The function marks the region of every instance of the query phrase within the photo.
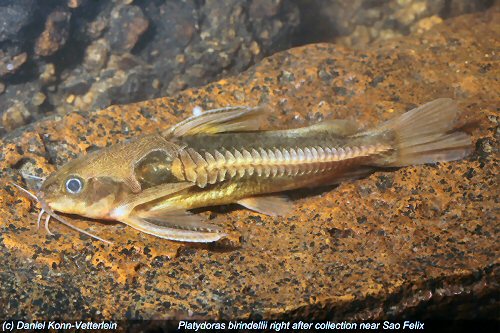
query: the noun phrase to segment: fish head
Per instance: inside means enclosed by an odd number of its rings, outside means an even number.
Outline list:
[[[109,218],[109,213],[122,198],[131,191],[122,179],[114,177],[112,174],[96,174],[88,165],[93,161],[85,156],[71,161],[45,179],[37,195],[50,209],[64,213],[81,215],[86,217],[104,219]]]
[[[51,210],[100,219],[113,219],[110,215],[114,208],[127,199],[130,195],[139,193],[147,188],[168,182],[178,181],[169,169],[178,149],[177,145],[166,140],[160,136],[150,135],[132,140],[128,142],[118,143],[109,147],[94,151],[68,162],[48,177],[42,184],[38,195]]]

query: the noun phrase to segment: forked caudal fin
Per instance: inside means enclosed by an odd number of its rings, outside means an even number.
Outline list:
[[[419,164],[458,160],[463,158],[470,154],[473,148],[470,135],[456,129],[459,112],[457,105],[451,98],[440,98],[409,111],[398,117],[386,122],[376,129],[364,134],[377,135],[389,132],[389,135],[394,137],[395,148],[394,153],[374,161],[376,166],[383,166],[396,167]]]

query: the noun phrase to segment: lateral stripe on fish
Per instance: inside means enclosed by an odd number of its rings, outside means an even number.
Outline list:
[[[279,148],[265,149],[261,147],[246,149],[239,149],[233,148],[232,151],[227,149],[216,150],[212,153],[206,151],[203,158],[201,153],[192,148],[188,148],[181,151],[178,158],[173,163],[172,173],[180,180],[187,180],[195,183],[202,188],[209,184],[213,184],[238,177],[251,176],[255,173],[260,177],[291,176],[332,171],[336,163],[352,159],[377,155],[392,150],[391,146],[383,144],[374,144],[365,146],[327,147],[318,146],[312,147]]]

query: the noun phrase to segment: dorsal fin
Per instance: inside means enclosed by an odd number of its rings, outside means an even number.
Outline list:
[[[262,106],[252,107],[242,106],[224,108],[209,110],[204,112],[200,115],[190,117],[172,127],[163,133],[167,137],[171,136],[176,137],[188,136],[198,134],[210,134],[226,132],[253,131],[258,130],[260,126],[259,122],[259,118],[263,116],[267,109]]]

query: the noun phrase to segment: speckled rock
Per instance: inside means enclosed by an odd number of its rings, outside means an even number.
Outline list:
[[[79,112],[34,123],[22,131],[14,130],[0,142],[0,268],[0,317],[37,319],[48,318],[74,319],[79,318],[243,318],[374,319],[415,316],[419,318],[440,317],[468,318],[497,316],[498,304],[491,298],[499,291],[498,198],[499,149],[498,114],[498,57],[500,14],[496,9],[484,14],[463,16],[436,26],[426,33],[376,44],[369,50],[355,51],[330,44],[310,45],[275,54],[240,75],[168,97],[122,106],[115,106],[90,114]],[[439,97],[454,97],[464,111],[464,120],[476,120],[472,132],[476,147],[474,154],[462,161],[378,171],[366,178],[333,187],[291,192],[295,208],[289,216],[276,218],[264,216],[236,207],[223,207],[200,212],[214,223],[242,237],[233,244],[195,245],[161,240],[118,224],[71,218],[74,223],[116,243],[112,247],[90,239],[55,223],[51,227],[56,236],[49,236],[42,230],[36,230],[37,206],[7,182],[14,181],[22,184],[21,171],[41,176],[49,173],[68,160],[87,151],[169,126],[190,115],[193,107],[211,108],[230,105],[267,103],[274,111],[269,120],[271,126],[283,127],[300,126],[330,117],[356,119],[366,126],[389,119],[415,106]]]

